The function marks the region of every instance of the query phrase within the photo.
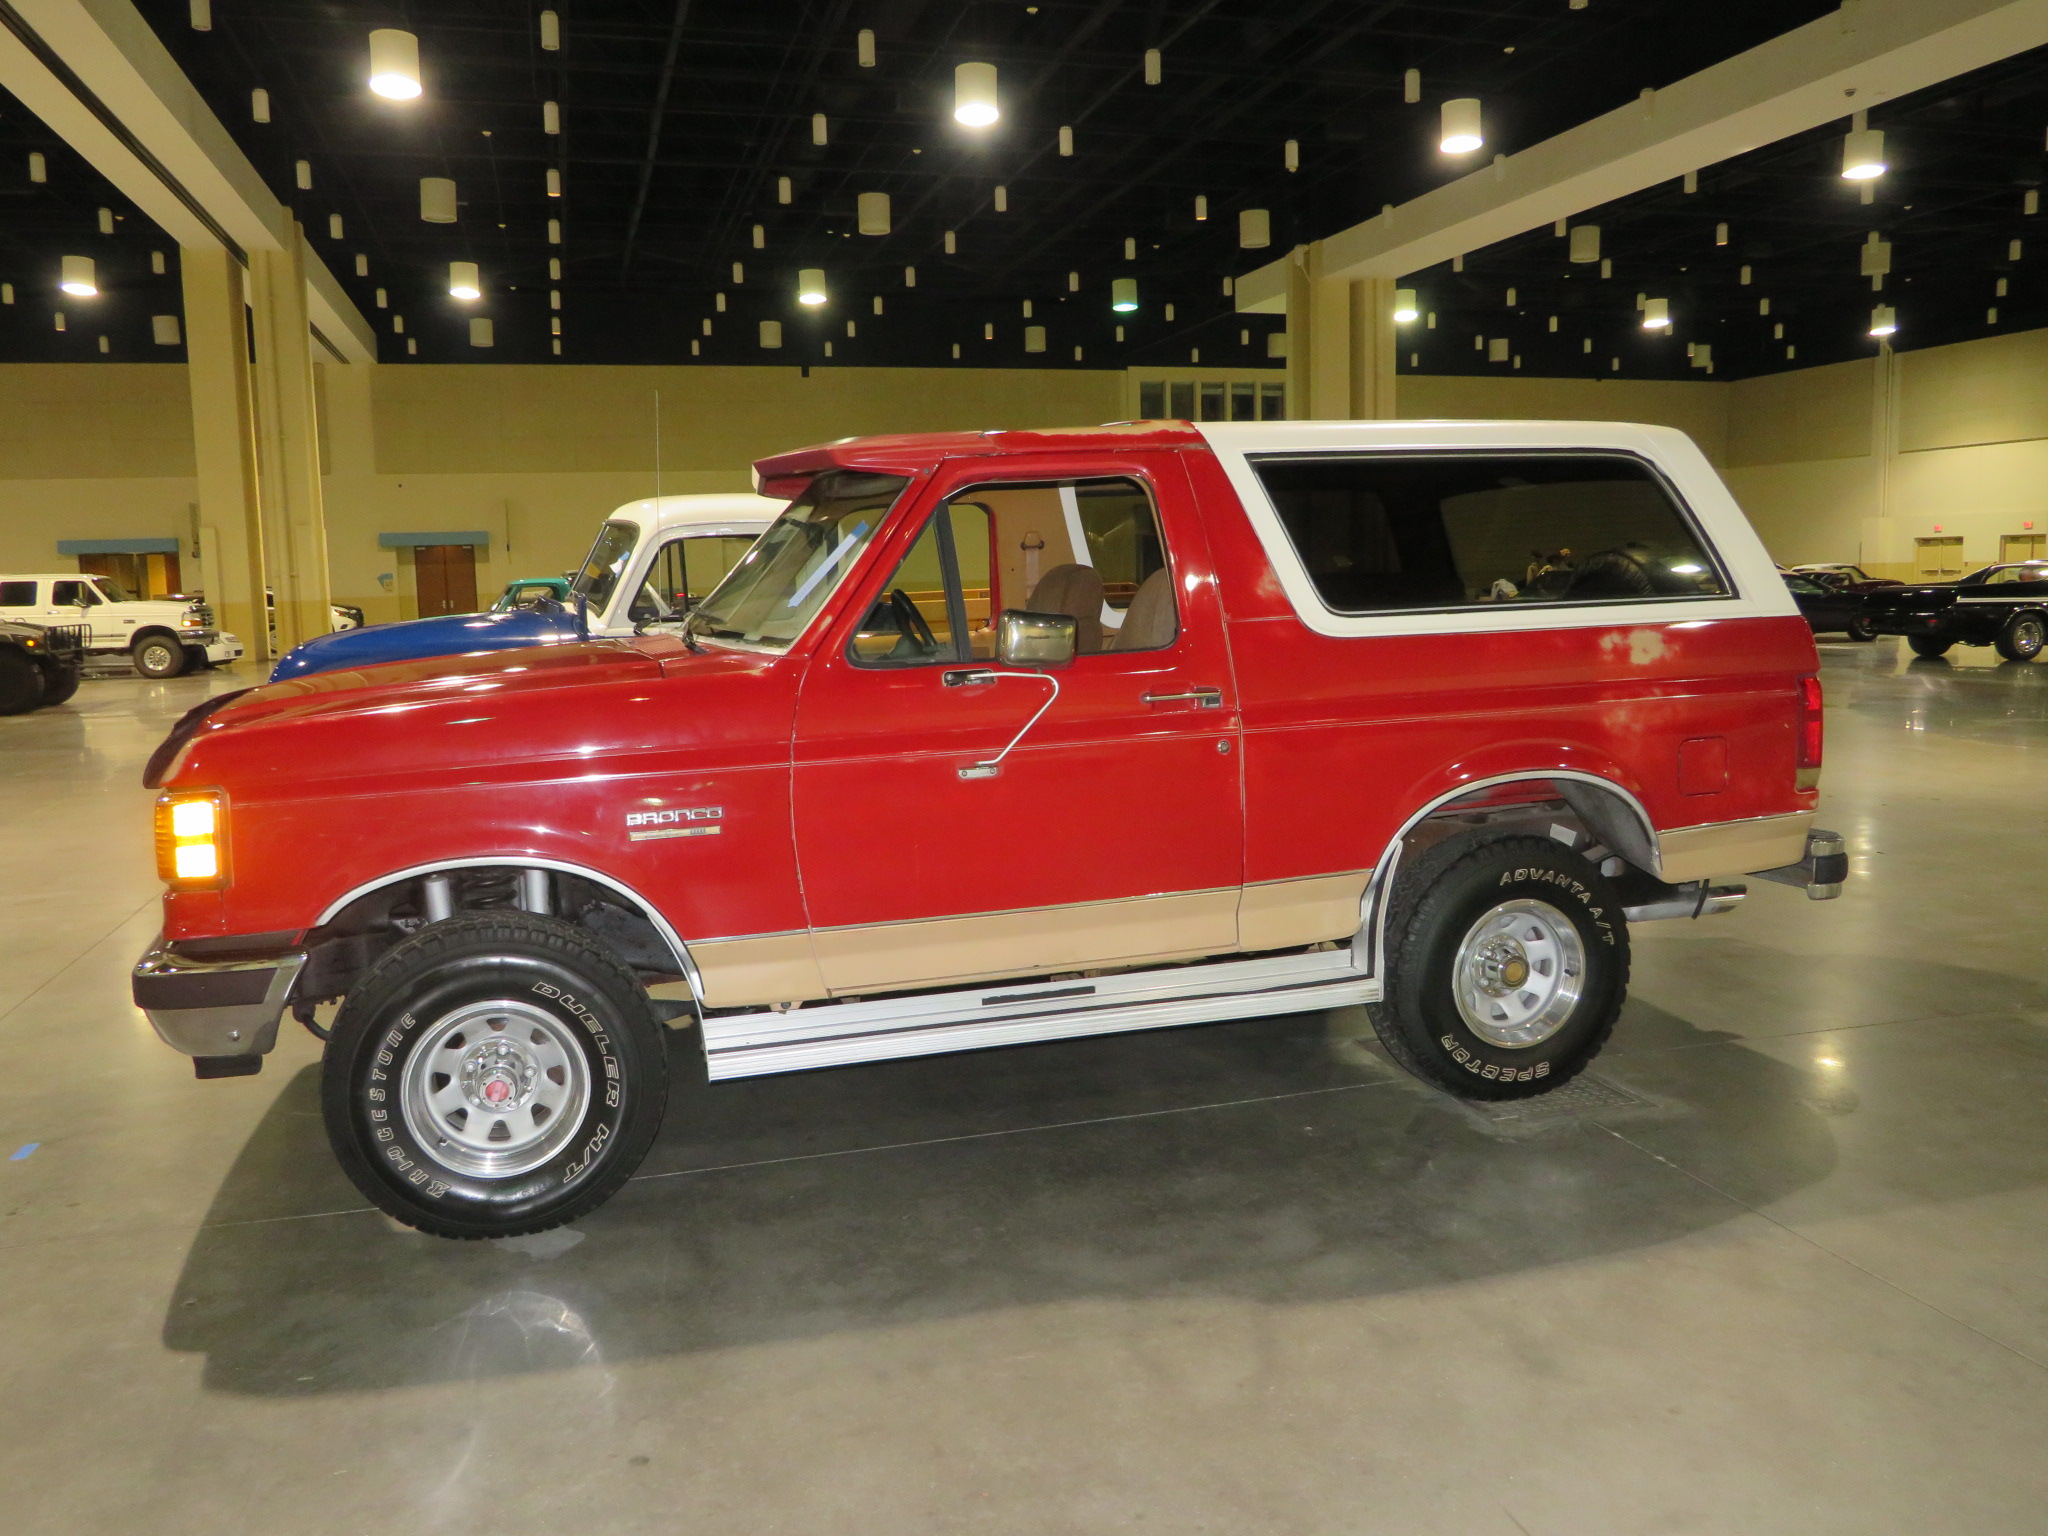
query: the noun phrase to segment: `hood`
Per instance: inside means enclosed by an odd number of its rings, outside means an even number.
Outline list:
[[[316,636],[292,650],[276,664],[271,677],[273,682],[315,673],[394,662],[545,644],[576,638],[573,614],[527,609],[442,616],[363,627]]]
[[[310,674],[249,690],[178,727],[190,733],[182,744],[165,743],[162,783],[220,784],[261,797],[303,794],[313,785],[346,786],[349,791],[524,773],[529,765],[552,761],[577,764],[578,770],[683,734],[716,742],[734,726],[726,701],[752,689],[752,677],[772,668],[775,659],[733,652],[691,653],[672,639],[654,637],[533,647]],[[673,692],[658,685],[680,674],[703,676],[702,710],[678,711]]]

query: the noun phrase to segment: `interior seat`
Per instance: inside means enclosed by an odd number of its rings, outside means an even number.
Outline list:
[[[1124,623],[1113,643],[1114,650],[1129,651],[1160,649],[1171,644],[1178,634],[1177,614],[1173,588],[1168,570],[1163,567],[1149,575],[1139,586],[1126,612]]]
[[[1067,562],[1045,572],[1031,593],[1025,607],[1031,612],[1071,616],[1077,621],[1077,653],[1094,653],[1104,650],[1104,632],[1101,620],[1105,591],[1102,579],[1094,568]]]

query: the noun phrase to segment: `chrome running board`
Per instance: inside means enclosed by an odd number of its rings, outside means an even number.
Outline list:
[[[708,1076],[720,1080],[900,1058],[1324,1009],[1380,1000],[1380,983],[1355,971],[1348,948],[1251,960],[1226,960],[1104,976],[955,989],[940,993],[867,1002],[827,1003],[785,1011],[762,1011],[708,1018],[703,1024]]]

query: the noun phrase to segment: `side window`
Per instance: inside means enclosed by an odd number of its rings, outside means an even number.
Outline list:
[[[70,606],[82,604],[88,607],[97,605],[101,600],[89,583],[81,581],[58,581],[53,584],[51,602],[53,606]]]
[[[36,602],[36,583],[32,581],[0,581],[0,608],[34,607]]]
[[[1322,600],[1333,610],[1346,613],[1563,603],[1626,602],[1727,594],[1731,589],[1663,484],[1642,462],[1623,454],[1560,453],[1556,454],[1381,455],[1322,458],[1255,457],[1253,465]]]
[[[1167,553],[1151,496],[1138,481],[1119,477],[1026,485],[985,485],[968,494],[990,511],[996,559],[990,613],[1005,608],[1067,614],[1077,619],[1079,653],[1160,649],[1171,644],[1178,634],[1177,611]]]
[[[989,510],[975,501],[954,499],[931,518],[885,585],[851,641],[850,654],[857,664],[873,667],[894,667],[956,662],[993,656],[993,636],[989,621]]]

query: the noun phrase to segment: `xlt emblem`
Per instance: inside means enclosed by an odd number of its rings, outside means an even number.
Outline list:
[[[629,840],[634,841],[717,835],[722,832],[722,807],[691,807],[633,812],[627,813],[625,819]]]

